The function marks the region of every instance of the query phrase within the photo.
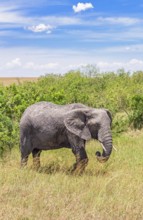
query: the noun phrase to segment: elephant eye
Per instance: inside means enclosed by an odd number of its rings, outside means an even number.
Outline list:
[[[87,125],[93,130],[91,131],[95,131],[99,130],[100,126],[100,124],[98,122],[94,123],[96,122],[93,123],[92,121]]]
[[[99,122],[98,124],[97,122],[95,125],[96,130],[99,130],[100,126]]]

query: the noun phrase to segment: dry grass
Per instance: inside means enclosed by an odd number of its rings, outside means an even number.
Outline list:
[[[95,142],[89,142],[87,148],[89,159],[89,163],[84,174],[81,176],[74,176],[70,175],[69,169],[74,161],[71,151],[67,149],[45,152],[43,152],[41,158],[42,166],[39,172],[34,171],[31,166],[32,162],[31,157],[27,168],[23,170],[19,170],[19,154],[18,150],[13,151],[11,155],[5,157],[5,160],[0,163],[0,219],[9,220],[40,220],[38,219],[47,220],[106,220],[114,219],[121,220],[143,220],[143,211],[142,207],[143,201],[143,151],[142,144],[143,136],[141,132],[138,136],[128,134],[115,139],[114,144],[118,150],[117,152],[114,151],[109,161],[105,164],[99,164],[95,159],[94,153],[100,146]]]
[[[8,86],[15,83],[16,84],[18,85],[23,83],[24,82],[36,82],[38,79],[38,77],[0,77],[0,84],[5,85],[3,86]]]

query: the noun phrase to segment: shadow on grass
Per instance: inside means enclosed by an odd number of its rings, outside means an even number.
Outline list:
[[[39,168],[38,172],[41,173],[49,174],[62,173],[69,174],[67,173],[71,171],[67,168],[69,167],[64,167],[59,164],[52,162],[54,163],[51,163],[45,166]]]
[[[87,170],[83,173],[88,176],[94,176],[99,177],[102,176],[100,177],[105,176],[103,177],[109,176],[109,171],[108,170],[104,170],[100,169],[102,170]]]
[[[47,174],[51,174],[54,175],[52,174],[62,173],[66,175],[73,176],[97,176],[95,177],[104,176],[109,176],[109,171],[107,169],[103,169],[93,170],[85,169],[82,173],[78,172],[73,172],[73,166],[70,167],[66,166],[62,166],[59,164],[52,162],[54,163],[51,163],[45,166],[39,168],[38,172],[41,173]]]

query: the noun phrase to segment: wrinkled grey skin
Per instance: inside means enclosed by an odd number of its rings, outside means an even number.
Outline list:
[[[39,169],[40,163],[40,154],[42,150],[47,150],[63,148],[71,148],[74,155],[75,155],[76,159],[73,170],[78,170],[83,171],[88,161],[88,158],[85,149],[85,143],[92,138],[97,140],[103,144],[103,151],[102,155],[98,152],[96,152],[97,159],[101,162],[107,161],[112,151],[112,146],[111,123],[112,121],[110,112],[105,109],[97,109],[88,107],[82,104],[77,104],[77,103],[66,105],[57,105],[52,103],[46,102],[39,102],[27,108],[24,113],[21,119],[20,124],[20,139],[21,161],[21,167],[26,166],[29,154],[32,153],[34,166]]]

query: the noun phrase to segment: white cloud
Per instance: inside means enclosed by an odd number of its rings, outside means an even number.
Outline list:
[[[25,29],[28,29],[34,32],[40,32],[47,31],[47,33],[51,33],[54,27],[58,26],[73,25],[80,24],[81,22],[79,18],[77,18],[66,16],[26,16],[20,9],[21,4],[17,0],[17,4],[13,4],[13,6],[9,6],[9,4],[4,4],[0,3],[0,23],[2,28],[6,28],[6,29],[10,28],[21,27]],[[48,25],[46,25],[46,24],[48,20]]]
[[[143,60],[137,59],[131,59],[126,62],[108,62],[110,61],[106,62],[102,61],[96,63],[97,67],[102,71],[117,71],[119,69],[123,68],[126,70],[124,71],[129,71],[131,72],[141,70],[143,71]]]
[[[80,1],[77,5],[73,5],[73,9],[75,13],[77,13],[81,11],[84,11],[89,9],[94,8],[92,4],[93,3],[80,3]]]
[[[26,20],[22,18],[24,17],[21,16],[17,13],[15,12],[3,11],[1,12],[0,13],[0,22],[3,23],[11,23],[9,24],[14,23],[18,24],[16,23],[22,23]]]
[[[143,70],[143,60],[133,59],[132,59],[127,63],[126,68],[130,70],[130,71],[138,69],[139,70]]]
[[[52,6],[61,5],[67,5],[67,0],[53,0],[55,1],[47,0],[38,0],[34,1],[24,0],[1,0],[0,2],[0,6],[5,6],[10,7],[8,6],[12,4],[14,8],[39,8],[39,7],[44,5],[46,8],[46,6],[50,6],[54,5]]]
[[[100,23],[106,24],[104,23],[113,24],[120,24],[128,26],[130,25],[134,25],[138,23],[141,23],[143,21],[142,19],[127,17],[100,17],[96,20]]]
[[[4,5],[0,3],[0,23],[5,24],[8,26],[8,23],[10,27],[12,24],[16,26],[15,27],[25,24],[31,23],[33,19],[29,17],[23,15],[20,10],[17,9],[19,9],[17,5],[10,6],[6,4],[7,5]]]
[[[41,18],[40,17],[41,21],[46,22],[48,19],[48,21],[51,25],[55,26],[59,25],[57,26],[72,25],[81,24],[82,21],[78,18],[65,16],[60,17],[62,16],[46,16]]]
[[[40,24],[36,26],[32,26],[28,27],[28,30],[31,30],[33,32],[47,32],[49,35],[52,31],[53,27],[51,25],[47,25],[40,23],[42,24]]]
[[[54,28],[58,26],[64,26],[81,24],[82,23],[81,19],[73,17],[63,16],[40,16],[36,17],[25,16],[21,13],[14,10],[6,11],[8,10],[2,9],[0,11],[0,22],[1,26],[0,29],[2,28],[6,28],[7,30],[12,28],[16,28],[19,27],[24,29],[28,29],[34,32],[44,32],[51,33]],[[48,20],[48,24],[46,24],[47,22]]]
[[[51,63],[39,64],[32,62],[28,62],[24,64],[24,68],[28,69],[37,70],[47,70],[55,68],[58,66],[58,63]]]
[[[20,67],[22,65],[21,62],[20,58],[16,58],[11,61],[7,63],[6,62],[6,67],[11,68]]]
[[[135,27],[125,28],[119,25],[118,27],[116,24],[116,27],[111,29],[112,28],[106,25],[106,28],[101,28],[100,30],[95,28],[86,30],[85,29],[75,30],[69,30],[68,32],[72,37],[76,37],[76,39],[80,39],[80,41],[87,42],[103,42],[108,43],[106,44],[110,46],[114,43],[113,42],[121,43],[120,48],[122,48],[122,45],[126,43],[126,44],[130,44],[133,42],[138,42],[136,41],[142,42],[143,36],[143,27]],[[99,45],[102,46],[102,44]],[[113,49],[113,46],[112,47]]]
[[[40,63],[36,62],[38,63],[32,61],[30,62],[24,62],[24,61],[22,62],[20,58],[16,58],[12,60],[11,61],[6,63],[5,66],[6,68],[11,69],[19,67],[22,69],[22,68],[26,69],[37,70],[47,70],[55,68],[58,66],[58,63],[53,62],[45,63]]]
[[[118,45],[120,46],[108,47],[104,48],[104,52],[108,54],[108,53],[113,54],[121,54],[123,53],[126,57],[132,55],[137,54],[141,57],[142,57],[143,45],[143,44],[137,44],[133,45],[135,44],[131,45],[122,46]]]
[[[5,48],[0,50],[2,55],[0,61],[0,76],[13,76],[17,77],[23,76],[27,77],[28,76],[40,76],[46,73],[60,73],[62,74],[67,72],[72,69],[76,69],[82,66],[87,64],[96,65],[101,72],[106,71],[116,71],[119,69],[123,68],[127,71],[131,71],[131,72],[139,70],[143,70],[143,57],[142,52],[134,50],[137,48],[141,48],[142,51],[143,45],[138,45],[134,46],[130,45],[126,45],[127,49],[126,51],[122,49],[120,52],[120,47],[114,48],[101,48],[94,50],[95,49],[83,50],[74,50],[68,49],[70,50],[60,49],[50,49],[46,48],[44,49],[28,47],[12,48]]]

